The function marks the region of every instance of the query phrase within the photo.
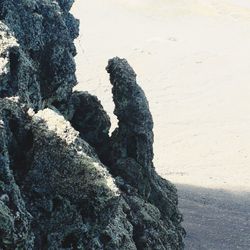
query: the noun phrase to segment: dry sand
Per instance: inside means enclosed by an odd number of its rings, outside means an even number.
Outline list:
[[[80,36],[76,43],[78,50],[77,63],[78,89],[85,90],[97,95],[112,118],[114,128],[117,122],[112,114],[113,108],[110,84],[105,69],[108,59],[114,56],[125,57],[134,68],[138,75],[138,80],[149,100],[154,119],[155,144],[154,145],[156,170],[164,177],[178,185],[180,199],[180,204],[185,220],[184,225],[187,230],[186,249],[250,249],[250,171],[250,4],[250,0],[97,0],[76,0],[73,11],[81,20]]]

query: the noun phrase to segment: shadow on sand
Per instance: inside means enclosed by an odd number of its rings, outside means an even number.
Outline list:
[[[250,192],[231,192],[218,189],[210,189],[187,185],[177,184],[179,196],[179,207],[184,216],[184,220],[183,225],[187,232],[185,243],[187,250],[234,250],[238,249],[243,250],[250,250]]]

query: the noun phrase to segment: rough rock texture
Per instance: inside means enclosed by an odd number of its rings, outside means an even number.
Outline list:
[[[40,249],[45,246],[49,249],[54,249],[74,247],[76,249],[102,249],[104,244],[116,247],[120,249],[124,249],[131,244],[132,227],[126,219],[123,209],[123,204],[122,199],[112,177],[107,170],[98,159],[92,148],[83,140],[78,135],[79,133],[73,129],[65,119],[50,109],[46,109],[37,113],[32,120],[32,129],[34,137],[32,166],[25,181],[25,191],[27,194],[27,201],[29,210],[33,216],[35,224],[39,224],[39,228],[36,228],[35,234],[36,236],[35,249]],[[29,201],[33,201],[31,205]]]
[[[32,218],[26,207],[25,203],[21,194],[20,189],[16,182],[25,170],[26,164],[25,165],[26,159],[24,151],[29,151],[31,138],[30,137],[29,128],[24,126],[28,120],[27,116],[24,113],[15,100],[4,99],[0,99],[0,249],[30,249],[33,245],[33,233],[31,229],[31,224]]]
[[[111,126],[110,119],[106,112],[104,111],[102,106],[100,102],[97,97],[92,95],[87,92],[74,92],[71,96],[69,104],[68,118],[75,129],[80,132],[80,136],[85,140],[93,147],[95,148],[100,159],[106,163],[107,163],[107,156],[109,152],[109,131]]]
[[[74,0],[0,0],[0,162],[0,249],[118,249],[183,249],[182,239],[184,232],[180,224],[182,219],[177,207],[177,194],[174,186],[157,175],[153,165],[153,121],[144,93],[136,82],[136,76],[133,70],[124,59],[115,58],[109,61],[108,70],[113,88],[115,111],[119,121],[119,126],[109,138],[110,120],[97,98],[86,92],[71,92],[76,82],[74,56],[76,52],[73,42],[78,33],[78,21],[68,12]]]
[[[75,63],[73,58],[76,53],[75,47],[73,41],[78,35],[78,21],[68,12],[73,2],[74,1],[57,0],[59,1],[45,0],[0,0],[0,20],[7,25],[10,30],[14,35],[18,42],[11,45],[9,49],[6,51],[4,56],[9,62],[7,66],[10,69],[1,76],[0,97],[19,96],[22,102],[25,102],[37,110],[52,103],[59,108],[63,109],[63,104],[69,97],[73,87],[76,83],[75,70]]]
[[[109,60],[107,70],[110,75],[110,81],[113,86],[112,90],[115,107],[114,113],[118,119],[118,127],[113,133],[111,139],[111,171],[113,175],[122,177],[126,183],[134,187],[143,198],[157,207],[161,213],[161,217],[176,234],[170,234],[170,237],[173,241],[173,246],[181,242],[182,235],[184,232],[180,225],[182,218],[177,208],[178,202],[177,192],[175,188],[172,184],[158,176],[153,165],[153,122],[148,103],[143,91],[138,85],[136,81],[136,74],[125,59],[115,58]]]

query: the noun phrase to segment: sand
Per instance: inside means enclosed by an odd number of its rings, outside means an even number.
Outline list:
[[[81,20],[80,37],[76,41],[78,51],[77,64],[78,89],[88,91],[98,96],[111,117],[114,129],[116,125],[116,120],[112,113],[113,107],[110,84],[105,69],[108,59],[114,56],[124,57],[128,60],[138,74],[138,81],[146,93],[154,119],[155,142],[154,147],[155,156],[154,163],[159,174],[175,183],[179,189],[180,207],[184,215],[187,234],[186,243],[187,249],[250,249],[250,239],[246,238],[250,230],[249,212],[250,208],[250,73],[250,2],[246,0],[131,0],[76,0],[73,11]]]

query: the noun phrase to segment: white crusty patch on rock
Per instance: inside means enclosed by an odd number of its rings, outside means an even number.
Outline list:
[[[4,122],[1,118],[0,120],[0,129],[3,129],[4,127]]]
[[[9,100],[14,102],[15,103],[19,103],[20,99],[20,97],[18,96],[13,96],[9,97],[5,97],[6,100]]]
[[[34,110],[31,108],[30,107],[27,111],[27,113],[29,117],[33,117],[35,114]]]
[[[50,109],[46,108],[48,109],[41,110],[35,115],[33,121],[41,126],[39,127],[42,128],[46,130],[52,131],[69,145],[75,142],[79,135],[79,132],[78,132],[71,127],[70,122],[66,121],[63,116]],[[40,123],[41,120],[43,124]]]
[[[67,149],[68,153],[76,158],[74,160],[78,162],[85,162],[86,160],[91,164],[91,168],[95,170],[96,173],[100,173],[102,177],[100,180],[99,176],[96,180],[97,181],[96,185],[100,185],[104,184],[111,191],[113,196],[119,196],[120,194],[119,190],[115,184],[114,180],[105,167],[100,162],[97,158],[89,156],[84,146],[91,147],[84,141],[79,137],[79,133],[71,126],[70,122],[66,121],[63,116],[56,112],[52,110],[47,108],[48,109],[41,110],[33,116],[33,127],[37,132],[42,135],[46,135],[47,133],[52,132],[67,144]]]
[[[113,191],[116,196],[119,196],[120,194],[120,192],[114,182],[114,180],[110,175],[110,173],[109,175],[107,171],[105,174],[106,184],[110,189],[111,190]],[[103,167],[100,163],[96,162],[93,163],[93,164],[95,168],[101,172],[103,168]]]

